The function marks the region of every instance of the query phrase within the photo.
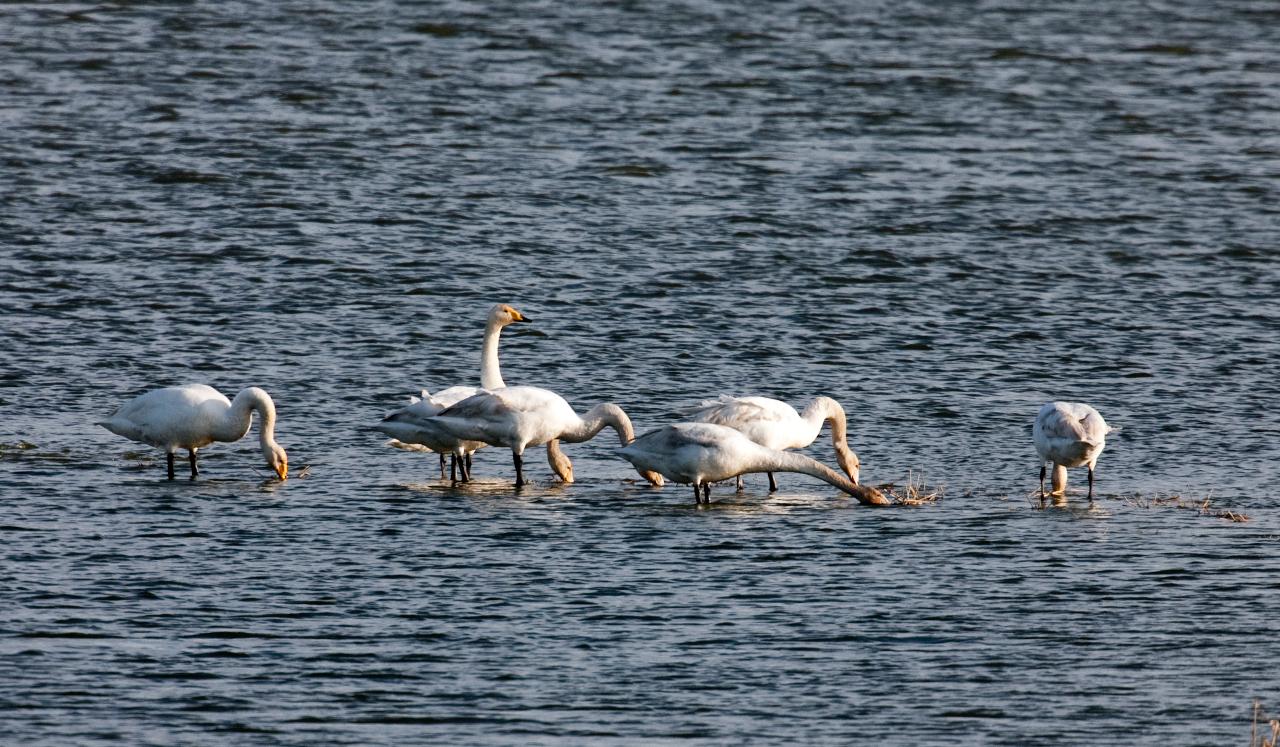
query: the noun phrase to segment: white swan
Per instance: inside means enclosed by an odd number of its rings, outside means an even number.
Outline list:
[[[523,486],[523,453],[528,447],[546,444],[557,440],[573,443],[589,440],[607,426],[614,428],[623,446],[632,440],[634,432],[630,419],[619,406],[609,403],[599,404],[580,417],[565,400],[556,393],[538,387],[515,386],[477,394],[418,424],[422,429],[431,429],[460,440],[474,440],[511,449],[516,473],[516,487]],[[641,470],[641,475],[653,484],[662,485],[662,479],[658,474]]]
[[[861,503],[871,505],[886,505],[891,502],[877,489],[856,484],[834,470],[807,456],[773,449],[757,444],[742,433],[730,427],[709,423],[679,423],[648,432],[617,451],[638,469],[656,471],[675,482],[693,484],[696,502],[709,502],[710,484],[746,473],[767,472],[799,472],[818,478],[853,496]]]
[[[518,310],[508,304],[496,304],[489,310],[482,344],[481,361],[481,387],[463,386],[451,386],[432,395],[423,388],[420,399],[411,398],[411,405],[391,413],[375,428],[391,436],[396,441],[392,444],[401,448],[423,447],[440,454],[441,475],[443,476],[445,455],[452,455],[450,478],[455,480],[460,467],[464,483],[470,479],[471,455],[486,444],[476,441],[460,441],[439,433],[430,434],[422,432],[412,426],[417,420],[433,416],[446,408],[482,391],[506,387],[499,368],[498,349],[501,330],[510,324],[532,321]]]
[[[169,479],[174,479],[174,454],[177,449],[188,449],[192,478],[198,475],[196,451],[214,442],[234,442],[245,436],[250,429],[253,411],[260,413],[259,439],[262,452],[268,464],[283,481],[287,476],[287,454],[274,438],[276,413],[273,401],[264,390],[253,386],[240,391],[232,401],[213,388],[200,383],[151,390],[121,405],[107,420],[96,422],[115,434],[166,450]]]
[[[1109,427],[1097,410],[1087,404],[1053,401],[1042,406],[1033,425],[1033,440],[1041,460],[1040,479],[1041,499],[1045,498],[1044,484],[1046,472],[1045,462],[1053,463],[1052,493],[1058,495],[1065,494],[1068,467],[1088,465],[1089,499],[1093,500],[1095,463],[1105,447],[1105,436],[1116,429]]]
[[[788,404],[779,400],[760,396],[734,397],[723,395],[717,400],[704,401],[688,420],[692,422],[703,422],[728,426],[741,432],[754,442],[771,449],[782,450],[805,448],[815,441],[824,423],[829,422],[837,462],[853,483],[858,484],[860,465],[858,457],[848,447],[846,439],[846,415],[842,406],[832,398],[821,396],[814,398],[801,414]],[[777,491],[777,486],[773,474],[768,472],[769,491]]]

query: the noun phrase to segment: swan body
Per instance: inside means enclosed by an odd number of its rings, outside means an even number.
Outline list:
[[[890,501],[876,489],[855,484],[844,476],[809,457],[766,447],[756,443],[735,428],[711,423],[694,422],[670,425],[644,434],[617,451],[638,469],[656,471],[674,482],[693,484],[697,502],[709,501],[710,483],[728,479],[745,473],[766,472],[798,472],[816,477],[855,497],[861,503],[871,505],[887,505]]]
[[[846,415],[842,406],[832,398],[820,396],[812,400],[802,414],[786,403],[776,399],[758,396],[736,397],[722,396],[718,399],[702,402],[690,418],[691,422],[703,422],[727,426],[741,432],[753,442],[774,450],[787,450],[807,447],[816,440],[824,423],[830,423],[832,439],[838,464],[854,484],[858,483],[860,464],[858,457],[848,447],[846,437]],[[777,484],[769,472],[770,490],[777,490]]]
[[[1041,497],[1044,498],[1045,462],[1053,463],[1052,494],[1064,494],[1067,482],[1067,468],[1088,465],[1089,499],[1093,499],[1095,464],[1105,446],[1105,436],[1113,430],[1096,410],[1087,404],[1053,401],[1042,406],[1033,425],[1033,439],[1041,461]]]
[[[615,429],[623,446],[632,440],[634,432],[630,419],[619,406],[609,403],[598,405],[580,417],[560,395],[546,389],[528,386],[515,386],[479,393],[442,411],[423,426],[460,440],[473,440],[511,449],[516,470],[516,486],[523,485],[522,456],[528,447],[546,444],[556,440],[571,443],[583,442],[592,438],[607,426]],[[654,484],[661,484],[661,478],[657,473],[641,471],[642,476]]]
[[[254,411],[260,413],[259,437],[261,449],[268,465],[283,481],[287,476],[287,454],[274,438],[276,413],[273,401],[264,390],[254,387],[243,389],[231,400],[210,386],[199,383],[151,390],[123,404],[110,416],[97,424],[118,435],[165,450],[168,457],[168,477],[174,478],[174,452],[179,449],[188,449],[192,478],[197,474],[196,451],[215,442],[234,442],[245,436],[250,428]]]
[[[463,482],[470,479],[470,457],[476,451],[485,446],[484,442],[459,440],[437,431],[422,431],[416,425],[421,419],[433,416],[448,407],[485,390],[506,387],[499,367],[498,348],[501,330],[510,324],[528,322],[529,318],[510,305],[499,303],[490,309],[486,322],[481,354],[481,388],[462,385],[449,387],[432,395],[424,388],[420,399],[411,397],[410,405],[391,413],[375,428],[393,437],[393,446],[410,450],[426,449],[440,454],[442,477],[445,453],[454,455],[453,471],[461,461]]]
[[[465,461],[472,453],[486,445],[480,441],[458,439],[445,430],[434,427],[432,418],[448,407],[440,404],[438,398],[431,398],[424,389],[422,399],[414,398],[410,405],[390,413],[379,423],[373,426],[377,430],[393,438],[398,446],[421,447],[440,454],[442,459],[447,453]],[[469,477],[464,466],[464,480]]]

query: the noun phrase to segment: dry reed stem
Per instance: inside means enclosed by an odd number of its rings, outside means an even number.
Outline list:
[[[1206,497],[1202,500],[1188,499],[1176,494],[1168,496],[1157,496],[1148,498],[1137,494],[1115,496],[1127,506],[1144,509],[1159,508],[1170,508],[1194,511],[1203,516],[1222,519],[1238,523],[1250,522],[1250,517],[1245,514],[1227,509],[1219,509],[1211,506],[1211,497]],[[1042,509],[1048,506],[1041,500],[1040,491],[1036,489],[1026,493],[1026,499],[1033,508]],[[1049,499],[1058,505],[1067,499],[1065,495],[1050,495]]]
[[[1259,700],[1255,699],[1254,702],[1252,726],[1249,747],[1280,747],[1280,720],[1272,719],[1268,722],[1271,732],[1270,739],[1264,734],[1260,736],[1258,732],[1259,717],[1266,718]]]
[[[926,484],[923,477],[911,471],[908,476],[907,482],[900,490],[895,483],[886,483],[875,487],[887,495],[894,505],[923,505],[938,502],[943,498],[945,486],[941,485],[930,486]]]
[[[1201,515],[1223,519],[1238,523],[1248,522],[1251,518],[1247,515],[1227,509],[1218,509],[1211,506],[1211,497],[1206,497],[1202,500],[1186,499],[1176,494],[1167,497],[1161,496],[1150,498],[1144,498],[1140,496],[1127,496],[1122,499],[1128,505],[1139,508],[1170,507],[1177,509],[1195,511]]]

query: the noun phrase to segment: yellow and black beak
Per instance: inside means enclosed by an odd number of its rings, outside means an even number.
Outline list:
[[[515,322],[522,322],[529,323],[533,321],[530,318],[518,311],[515,311],[515,314],[513,318]]]
[[[280,480],[287,480],[288,468],[287,462],[281,462],[276,468],[276,472]]]

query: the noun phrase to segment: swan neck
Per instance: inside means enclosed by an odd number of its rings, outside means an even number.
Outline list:
[[[505,384],[500,372],[498,354],[499,338],[503,326],[497,319],[491,319],[487,322],[482,346],[481,367],[481,387],[488,390],[504,388]]]
[[[838,450],[846,444],[847,435],[846,431],[847,425],[845,411],[839,403],[829,397],[821,396],[814,399],[805,409],[802,418],[812,430],[812,436],[815,440],[824,422],[830,423],[832,442]]]
[[[228,430],[236,433],[234,440],[244,436],[251,426],[253,413],[257,412],[261,419],[259,425],[259,441],[264,454],[268,454],[275,445],[274,430],[276,422],[276,412],[273,401],[265,391],[256,387],[250,387],[237,394],[227,415]]]
[[[768,466],[767,471],[782,471],[803,473],[824,481],[857,499],[862,503],[878,503],[883,501],[874,500],[874,492],[863,486],[856,485],[846,477],[818,461],[807,456],[790,452],[775,452],[765,461]]]
[[[1052,485],[1051,489],[1054,494],[1065,494],[1068,480],[1068,473],[1065,466],[1056,463],[1053,465],[1052,478]]]
[[[596,406],[582,416],[577,426],[561,435],[561,440],[572,443],[581,442],[591,439],[607,426],[611,427],[617,432],[621,445],[625,446],[634,440],[634,430],[629,418],[621,408],[611,403],[605,403]]]
[[[574,482],[572,464],[569,459],[560,448],[558,439],[553,439],[547,443],[546,449],[548,462],[553,471],[565,483],[570,483]]]

